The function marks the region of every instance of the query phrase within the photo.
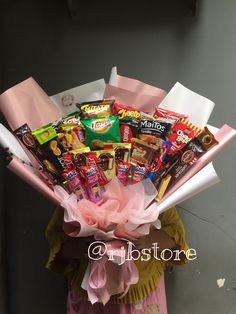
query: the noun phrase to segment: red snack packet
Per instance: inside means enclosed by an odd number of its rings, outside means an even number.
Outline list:
[[[134,184],[139,182],[143,180],[145,177],[148,171],[147,167],[138,165],[134,168],[134,170],[132,178],[132,183]]]
[[[117,168],[117,177],[121,182],[125,187],[128,184],[129,172],[131,165],[131,164],[127,162],[122,162],[122,161],[118,163]]]
[[[115,115],[116,113],[119,117],[119,120],[122,121],[135,121],[133,120],[139,121],[141,118],[141,111],[137,109],[130,106],[128,106],[121,104],[116,103],[114,104],[114,108],[113,110]]]
[[[71,169],[75,167],[74,163],[74,159],[72,155],[68,152],[63,154],[63,158],[66,164],[67,169]]]
[[[97,204],[101,204],[103,200],[100,186],[98,180],[98,174],[96,166],[92,165],[90,166],[82,166],[81,169],[83,176],[85,179],[86,185],[88,192],[90,201]]]
[[[86,156],[86,165],[90,166],[92,165],[97,168],[98,181],[100,185],[101,186],[102,186],[106,185],[109,181],[106,176],[101,166],[98,161],[97,153],[95,151],[93,152],[86,153],[85,158]]]
[[[122,122],[121,120],[120,125],[120,130],[121,142],[126,143],[130,143],[132,142],[132,138],[134,138],[137,136],[139,128],[139,125],[137,121],[132,121]]]
[[[168,110],[158,107],[155,108],[154,118],[157,119],[158,119],[158,121],[168,122],[172,124],[175,124],[178,120],[183,119],[189,118],[188,117],[187,115],[178,113]]]
[[[62,172],[62,176],[66,179],[69,189],[75,193],[77,197],[78,200],[87,199],[88,199],[88,197],[85,189],[83,186],[79,175],[75,168],[71,168],[73,169],[67,169]]]
[[[175,124],[172,129],[172,133],[169,137],[169,139],[172,143],[172,145],[170,149],[170,153],[173,153],[181,149],[186,145],[195,137],[201,132],[201,129],[194,125],[192,123],[185,119],[183,119]]]

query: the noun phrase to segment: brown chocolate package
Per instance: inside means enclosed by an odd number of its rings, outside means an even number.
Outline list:
[[[23,125],[14,131],[14,133],[26,147],[32,154],[37,160],[41,165],[44,165],[44,160],[47,159],[46,155],[44,154],[40,148],[38,143],[34,137],[31,133],[31,130],[27,124],[25,124]]]
[[[133,139],[133,148],[131,156],[131,163],[136,165],[137,164],[142,164],[146,166],[152,166],[153,163],[158,155],[160,149],[161,148],[156,145],[148,144],[147,143],[137,139]]]
[[[48,158],[50,162],[51,161],[59,173],[68,167],[63,157],[63,155],[66,151],[60,141],[58,137],[56,137],[41,145],[39,146]]]
[[[154,183],[158,191],[158,195],[157,196],[159,200],[163,197],[166,192],[186,173],[189,169],[206,151],[197,138],[195,138],[181,150],[174,154],[171,159],[165,161],[159,171],[157,179]]]
[[[211,132],[205,127],[196,138],[192,139],[188,144],[179,151],[175,153],[172,157],[167,158],[161,167],[157,175],[158,175],[155,183],[154,183],[158,190],[158,198],[161,199],[164,195],[188,170],[205,152],[209,150],[218,143]]]

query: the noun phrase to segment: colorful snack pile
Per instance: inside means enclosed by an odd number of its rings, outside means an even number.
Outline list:
[[[156,107],[154,115],[152,116],[133,107],[117,103],[113,100],[102,100],[77,104],[78,111],[33,131],[25,124],[14,132],[19,139],[29,150],[50,177],[65,188],[69,193],[75,193],[79,202],[87,198],[98,205],[103,202],[102,193],[107,183],[116,175],[123,185],[135,184],[146,178],[152,180],[157,189],[157,196],[160,200],[165,194],[189,169],[203,154],[218,143],[207,127],[202,130],[188,121],[186,115]]]

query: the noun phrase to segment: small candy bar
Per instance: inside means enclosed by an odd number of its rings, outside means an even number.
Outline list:
[[[135,165],[138,164],[142,164],[146,166],[152,166],[153,163],[156,159],[160,151],[160,146],[149,144],[140,140],[136,139],[133,139],[133,148],[131,156],[131,163]]]
[[[71,168],[73,169],[66,169],[66,170],[62,172],[62,176],[65,178],[68,185],[69,189],[75,193],[77,197],[78,202],[79,201],[83,199],[88,199],[88,196],[85,189],[82,184],[80,177],[75,168]]]
[[[89,196],[89,199],[94,203],[98,204],[98,205],[102,203],[103,200],[100,186],[98,180],[98,175],[97,170],[95,166],[91,165],[92,166],[82,166],[81,169],[82,174],[85,180]]]
[[[115,153],[115,158],[116,162],[121,161],[128,162],[130,161],[131,145],[132,147],[131,143],[104,143],[104,150],[110,149],[110,150],[114,149]]]
[[[143,166],[138,165],[134,167],[132,177],[132,181],[131,179],[132,184],[138,183],[138,182],[142,181],[145,177],[148,171],[148,169],[144,166]]]
[[[122,162],[122,161],[117,164],[117,178],[121,181],[124,186],[126,186],[128,183],[130,167],[131,167],[131,164],[127,162]]]

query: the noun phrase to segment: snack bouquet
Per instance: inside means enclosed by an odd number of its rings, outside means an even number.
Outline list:
[[[27,182],[64,210],[64,231],[73,238],[93,235],[95,239],[106,241],[108,250],[99,261],[90,261],[82,285],[87,291],[91,302],[107,302],[112,294],[120,293],[124,295],[128,290],[130,285],[138,282],[138,273],[133,261],[121,261],[121,255],[128,250],[126,239],[131,241],[144,234],[148,234],[151,225],[157,228],[161,227],[158,217],[160,213],[214,184],[219,180],[210,161],[236,134],[235,130],[226,125],[219,129],[206,125],[214,106],[213,102],[189,90],[177,83],[168,94],[160,89],[135,80],[119,76],[114,68],[111,74],[110,83],[105,86],[104,80],[100,80],[72,89],[49,98],[32,78],[12,87],[0,96],[1,110],[12,129],[12,133],[0,124],[0,135],[1,145],[9,151],[11,158],[8,168]],[[116,284],[109,285],[109,272],[115,270],[120,273]],[[109,262],[109,252],[112,248],[116,252],[112,259],[113,265]]]

